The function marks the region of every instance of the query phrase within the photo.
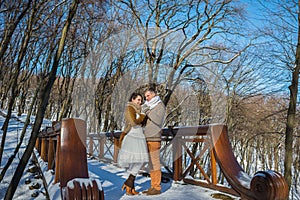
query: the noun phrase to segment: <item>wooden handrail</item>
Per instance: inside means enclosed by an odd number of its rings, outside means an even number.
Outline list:
[[[162,129],[162,141],[168,142],[168,145],[172,145],[173,153],[173,180],[183,180],[189,183],[196,184],[240,196],[245,199],[253,200],[262,199],[269,199],[282,200],[288,198],[288,187],[286,182],[282,175],[277,172],[270,170],[256,172],[253,178],[247,175],[234,156],[231,145],[229,140],[226,126],[222,124],[211,124],[211,125],[180,127],[169,127]],[[93,147],[95,141],[98,141],[98,157],[102,159],[107,152],[111,154],[115,163],[118,155],[118,138],[120,137],[121,131],[108,132],[104,133],[86,135],[86,125],[84,121],[79,119],[67,119],[59,123],[55,123],[55,126],[49,127],[45,130],[41,131],[36,143],[36,148],[40,153],[42,158],[48,161],[48,168],[55,163],[55,182],[60,182],[61,187],[65,187],[68,181],[70,181],[74,178],[88,178],[86,153],[87,149],[85,143],[89,138],[89,154],[92,155],[95,150]],[[185,178],[193,164],[197,166],[207,183],[199,182]],[[210,165],[210,175],[209,177],[199,164],[198,160],[203,153],[208,150],[211,158]],[[187,142],[198,142],[205,143],[206,146],[199,155],[194,156],[185,144]],[[232,188],[224,187],[217,184],[217,173],[216,162]],[[191,164],[184,170],[182,164],[182,151],[185,150],[191,159]],[[114,145],[114,152],[112,153],[107,145],[106,141],[113,141]],[[77,164],[83,162],[83,167]],[[78,184],[75,180],[74,184]],[[105,145],[107,148],[105,152]]]
[[[59,183],[61,188],[62,199],[73,199],[72,195],[75,191],[76,199],[104,199],[104,193],[99,181],[89,178],[87,164],[86,131],[87,129],[85,121],[75,118],[70,118],[68,119],[64,119],[60,122],[54,122],[52,127],[48,127],[40,132],[35,146],[41,157],[46,162],[48,162],[48,169],[54,169],[55,172],[54,183]],[[77,187],[73,191],[73,187],[69,188],[68,184],[80,184],[79,180],[83,180],[84,182],[89,184]],[[84,191],[93,191],[88,194]]]
[[[162,129],[162,141],[171,141],[173,148],[173,180],[183,180],[189,183],[195,184],[233,194],[249,200],[267,199],[283,200],[288,198],[288,186],[283,176],[277,172],[270,170],[257,172],[252,179],[247,175],[234,156],[231,145],[229,140],[226,126],[222,124],[212,124],[208,125],[183,127],[170,127]],[[194,157],[184,145],[185,142],[204,142],[211,146],[209,152],[211,160],[210,164],[211,166],[210,179],[206,174],[200,165],[197,163],[198,157]],[[199,182],[185,178],[189,169],[194,163],[201,172],[207,181],[207,183]],[[216,162],[232,188],[224,187],[217,184],[217,173]],[[182,150],[185,150],[192,160],[192,164],[184,172],[182,166]],[[102,133],[109,137],[114,138],[115,152],[118,152],[117,144],[121,131]],[[116,161],[117,153],[114,156],[114,161]]]

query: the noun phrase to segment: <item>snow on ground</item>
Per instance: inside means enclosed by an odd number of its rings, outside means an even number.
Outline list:
[[[113,164],[106,163],[93,159],[88,158],[89,177],[100,180],[104,193],[105,199],[110,200],[123,199],[121,200],[132,199],[142,199],[140,200],[149,199],[157,199],[157,198],[165,200],[178,199],[212,200],[215,199],[210,195],[215,194],[223,194],[219,192],[212,190],[197,186],[185,184],[181,182],[176,183],[172,180],[166,183],[162,183],[162,194],[154,196],[147,196],[143,194],[138,195],[134,196],[129,196],[125,194],[125,191],[122,191],[121,188],[124,182],[129,175],[125,169],[118,167]],[[44,172],[48,185],[49,185],[48,190],[51,199],[57,200],[61,199],[60,194],[59,188],[59,184],[53,184],[53,176],[51,172],[47,171],[46,163],[45,163],[39,158],[39,162]],[[150,184],[150,178],[142,175],[138,175],[135,182],[136,190],[140,192],[149,188]],[[239,199],[239,198],[224,194],[225,195],[233,199]]]
[[[95,178],[100,180],[104,191],[105,199],[109,200],[124,199],[166,199],[164,200],[173,199],[184,199],[207,200],[213,200],[212,195],[220,192],[204,188],[203,187],[173,182],[172,180],[166,183],[162,183],[162,194],[153,196],[140,195],[130,196],[126,195],[124,191],[121,190],[121,186],[128,176],[128,174],[125,169],[117,167],[113,164],[105,163],[98,160],[88,158],[88,164],[89,174],[91,178]],[[36,174],[28,172],[27,169],[32,167],[31,162],[29,162],[25,170],[14,197],[15,200],[34,199],[39,200],[46,199],[45,194],[46,190],[43,188],[30,190],[29,187],[36,183],[43,185],[42,179],[36,179]],[[26,120],[24,114],[21,118],[13,117],[10,121],[6,141],[1,168],[2,169],[7,161],[7,160],[11,155],[18,142],[23,125],[20,119],[23,121]],[[38,162],[40,165],[48,185],[48,189],[49,195],[53,200],[57,200],[61,199],[60,195],[59,184],[53,184],[54,176],[54,172],[51,170],[47,170],[47,163],[43,162],[35,151],[38,158]],[[0,199],[3,199],[16,167],[21,156],[28,141],[29,135],[31,132],[31,127],[29,127],[20,152],[15,159],[11,167],[7,172],[3,180],[0,184]],[[136,179],[136,190],[140,192],[149,188],[150,184],[150,178],[140,175],[138,175]],[[5,118],[0,115],[0,127],[2,127]],[[33,192],[37,192],[38,196],[36,197],[32,197]],[[31,182],[28,184],[25,183],[29,178]],[[45,121],[46,124],[49,124],[49,121]],[[2,139],[2,132],[0,132],[0,135]],[[240,199],[236,197],[232,199]]]
[[[147,196],[143,194],[136,196],[131,196],[125,195],[125,191],[121,191],[121,187],[129,174],[122,168],[117,167],[112,164],[106,164],[97,160],[92,160],[88,159],[88,166],[90,174],[90,177],[98,178],[101,180],[102,186],[104,190],[105,199],[141,199],[157,199],[157,198],[166,200],[170,199],[186,199],[209,200],[215,199],[211,197],[211,195],[220,192],[193,185],[178,183],[176,183],[172,180],[166,183],[162,183],[162,193],[158,196]],[[149,188],[150,186],[150,178],[141,175],[137,175],[135,184],[137,192],[140,192]],[[234,199],[240,199],[235,197]]]

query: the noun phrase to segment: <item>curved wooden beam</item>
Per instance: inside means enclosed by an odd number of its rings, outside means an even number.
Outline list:
[[[239,164],[236,159],[233,153],[231,145],[228,137],[227,128],[225,125],[211,125],[209,131],[212,141],[214,154],[219,165],[223,173],[227,180],[234,190],[236,190],[241,196],[243,198],[251,200],[259,200],[263,199],[282,200],[288,199],[288,193],[289,193],[287,184],[283,176],[277,172],[271,170],[263,171],[256,172],[253,178],[248,175]]]

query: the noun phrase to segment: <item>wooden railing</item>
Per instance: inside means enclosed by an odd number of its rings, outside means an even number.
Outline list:
[[[277,172],[270,170],[257,172],[252,178],[246,174],[235,158],[229,140],[226,126],[221,124],[189,127],[170,127],[162,129],[162,145],[161,152],[162,156],[168,149],[172,149],[172,168],[164,164],[164,160],[162,160],[163,165],[172,176],[175,181],[183,180],[185,182],[198,185],[242,197],[242,199],[248,199],[253,200],[262,199],[274,199],[279,200],[288,199],[288,187],[286,182],[282,175]],[[96,156],[100,159],[111,160],[117,163],[118,149],[118,139],[121,133],[120,130],[116,132],[111,132],[98,134],[88,135],[89,153],[91,155]],[[186,143],[201,143],[202,148],[195,156]],[[193,168],[198,169],[202,177],[202,180],[191,179],[187,177]],[[224,186],[218,182],[218,173],[222,173],[231,187]],[[209,155],[210,159],[210,166],[202,166],[199,160],[205,155]],[[183,163],[183,152],[187,155],[191,161],[186,167]]]
[[[104,194],[99,180],[89,178],[88,173],[87,161],[86,142],[86,124],[84,120],[71,118],[69,119],[65,119],[60,122],[54,122],[52,126],[45,129],[40,132],[35,146],[43,161],[48,163],[48,169],[54,170],[55,174],[53,183],[60,183],[62,199],[104,199]]]
[[[122,132],[116,132],[112,133],[108,133],[92,134],[87,135],[87,140],[88,148],[87,146],[88,151],[88,155],[97,157],[98,159],[102,160],[106,160],[109,162],[113,161],[116,162],[117,160],[117,155],[118,151],[117,144],[118,140],[116,140],[114,136],[119,137],[121,133]]]

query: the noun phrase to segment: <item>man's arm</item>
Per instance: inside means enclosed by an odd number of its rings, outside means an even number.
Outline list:
[[[165,116],[166,109],[164,105],[162,104],[164,103],[161,103],[156,106],[156,107],[151,110],[150,110],[146,113],[149,119],[150,120],[156,125],[159,127],[162,127],[163,125],[164,120]]]

